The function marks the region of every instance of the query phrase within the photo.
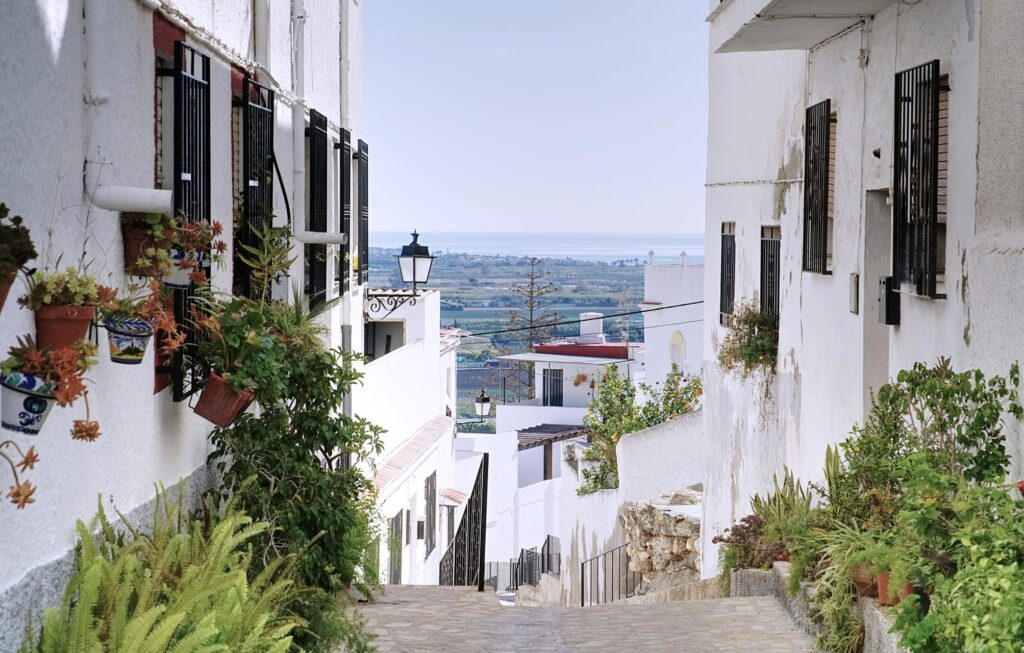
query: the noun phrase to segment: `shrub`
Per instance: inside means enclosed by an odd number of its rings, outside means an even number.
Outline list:
[[[735,372],[744,380],[759,369],[769,373],[774,372],[777,358],[778,340],[778,328],[776,323],[762,314],[756,301],[739,303],[730,319],[727,333],[718,349],[718,359],[720,368],[727,373]]]

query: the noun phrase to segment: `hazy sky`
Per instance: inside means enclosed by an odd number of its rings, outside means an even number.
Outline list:
[[[364,3],[364,107],[371,158],[371,209],[373,230],[398,230],[674,232],[702,232],[706,151],[706,0],[369,0]]]

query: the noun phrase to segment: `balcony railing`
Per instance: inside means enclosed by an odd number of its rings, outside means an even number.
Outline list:
[[[477,586],[478,591],[483,591],[485,584],[485,564],[487,509],[487,488],[489,455],[484,453],[476,479],[454,539],[441,559],[439,571],[439,584],[450,586]]]

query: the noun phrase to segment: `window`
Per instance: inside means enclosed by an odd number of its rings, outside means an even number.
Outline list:
[[[542,398],[544,406],[563,406],[563,369],[544,369],[542,372]]]
[[[312,232],[327,232],[328,223],[328,173],[327,160],[328,144],[327,117],[314,110],[310,110],[310,124],[307,130],[308,138],[308,194],[307,229]],[[305,291],[312,308],[324,303],[326,297],[327,271],[327,246],[323,244],[305,245]]]
[[[401,584],[402,556],[402,509],[390,519],[389,539],[388,543],[389,553],[389,584]]]
[[[678,368],[680,372],[684,371],[686,358],[686,344],[685,339],[681,332],[676,330],[670,338],[670,358],[671,364]]]
[[[369,244],[368,240],[369,224],[368,193],[368,145],[360,139],[357,144],[358,168],[358,226],[359,252],[358,263],[359,267],[358,282],[361,286],[367,284],[369,279]]]
[[[350,131],[342,129],[341,134],[341,141],[338,145],[341,152],[339,169],[340,175],[341,233],[347,235],[349,240],[346,244],[339,246],[336,279],[339,285],[340,293],[344,293],[350,289],[351,266],[351,247],[352,233],[351,224],[352,208],[351,204],[352,194],[352,182],[351,167],[353,158]]]
[[[275,108],[275,91],[246,78],[242,82],[242,95],[240,100],[242,131],[242,162],[241,215],[236,228],[234,240],[233,273],[233,292],[237,296],[261,299],[270,291],[267,280],[253,280],[251,270],[242,257],[252,257],[246,249],[258,246],[258,233],[273,220],[273,171]]]
[[[723,222],[721,230],[721,263],[720,286],[720,324],[727,324],[734,308],[736,260],[735,227],[735,222]]]
[[[779,319],[780,293],[781,226],[762,226],[761,231],[760,303],[760,313],[777,325]]]
[[[173,140],[174,144],[173,179],[173,195],[175,214],[182,220],[193,222],[210,220],[211,171],[210,164],[210,58],[178,40],[175,44],[174,66],[171,72],[174,80]],[[197,392],[204,386],[209,370],[208,366],[197,354],[202,332],[194,325],[196,303],[195,284],[190,282],[188,287],[173,289],[173,301],[176,319],[186,332],[185,344],[174,354],[172,374],[173,399],[181,402]],[[209,256],[203,264],[204,271],[209,274]]]
[[[939,290],[939,283],[943,281],[946,220],[946,191],[948,164],[948,79],[940,76],[940,63],[936,60],[896,74],[894,142],[894,184],[893,207],[894,235],[894,274],[902,290],[925,297],[945,297]]]
[[[436,471],[426,478],[424,491],[425,501],[425,543],[426,555],[428,558],[436,546],[437,518],[437,503],[436,480]]]
[[[827,275],[832,273],[835,175],[835,157],[837,126],[837,115],[831,111],[831,101],[827,100],[807,109],[805,128],[805,178],[803,233],[803,270]]]
[[[411,544],[412,532],[412,511],[409,509],[405,509],[405,544],[407,545]]]

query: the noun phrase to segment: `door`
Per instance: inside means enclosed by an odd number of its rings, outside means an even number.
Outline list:
[[[546,369],[542,371],[542,378],[543,392],[542,397],[544,406],[563,406],[563,369]]]
[[[397,514],[390,520],[389,543],[389,584],[401,584],[403,537],[403,511],[399,510]]]

